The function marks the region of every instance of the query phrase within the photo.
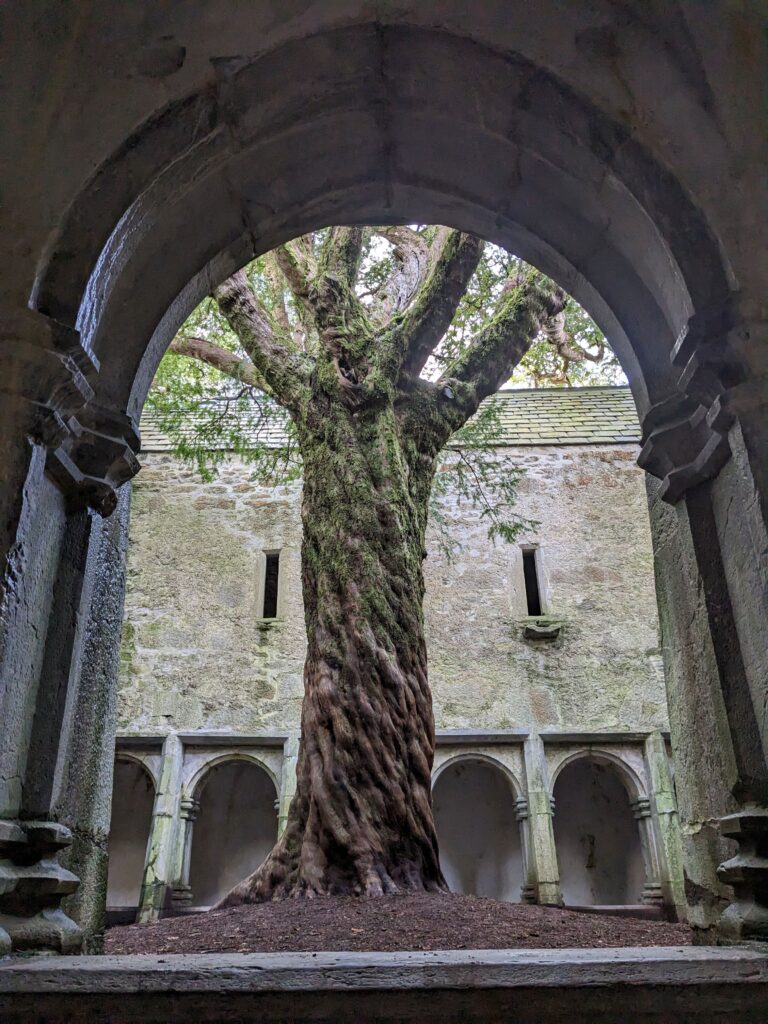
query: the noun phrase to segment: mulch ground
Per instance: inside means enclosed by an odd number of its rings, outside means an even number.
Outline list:
[[[346,897],[289,900],[227,909],[163,920],[152,924],[115,927],[106,932],[106,953],[117,954],[204,952],[373,951],[513,948],[615,947],[692,944],[688,925],[590,914],[539,906],[506,903],[479,897],[451,894],[386,896],[373,899]]]

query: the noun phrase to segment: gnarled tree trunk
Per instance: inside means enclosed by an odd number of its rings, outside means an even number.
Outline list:
[[[304,464],[302,575],[308,646],[297,785],[284,834],[264,864],[222,900],[221,906],[287,896],[342,893],[363,895],[444,889],[431,806],[431,775],[434,729],[423,625],[423,563],[428,494],[435,460],[421,457],[409,465],[393,405],[354,413],[336,403],[317,403],[300,434]]]
[[[288,896],[348,893],[365,895],[446,888],[440,871],[430,796],[434,733],[422,615],[426,518],[436,458],[448,439],[507,378],[545,321],[561,311],[565,297],[535,274],[507,280],[487,323],[437,382],[422,380],[421,372],[445,333],[481,254],[481,240],[457,231],[439,230],[437,248],[405,259],[399,284],[385,290],[379,306],[365,307],[354,292],[364,234],[361,228],[331,228],[316,259],[304,244],[275,250],[278,267],[291,287],[296,308],[313,318],[313,351],[304,351],[263,307],[240,271],[215,291],[218,306],[251,358],[232,362],[232,355],[193,338],[185,345],[242,383],[266,389],[290,412],[299,437],[304,469],[302,572],[308,647],[297,786],[284,834],[263,865],[224,898],[222,906]],[[412,230],[394,229],[398,247],[408,247]],[[418,288],[420,272],[429,274]]]

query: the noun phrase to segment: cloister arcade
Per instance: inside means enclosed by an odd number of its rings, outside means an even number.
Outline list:
[[[657,736],[649,736],[643,745],[636,742],[584,747],[522,735],[491,746],[479,736],[460,738],[440,733],[432,788],[443,871],[451,891],[505,900],[572,905],[650,906],[673,917],[685,912],[682,897],[669,873],[668,848],[674,838],[663,819],[651,816],[652,789],[659,753]],[[293,774],[296,737],[272,738],[270,746],[207,743],[206,737],[189,735],[177,742],[145,739],[141,748],[132,736],[117,757],[112,805],[108,907],[112,923],[142,920],[209,908],[269,851],[280,829],[295,781]],[[530,817],[529,806],[538,804],[537,769],[544,773],[549,813]],[[175,806],[176,829],[167,829],[168,813]],[[162,777],[174,780],[171,790],[160,791]],[[567,785],[558,813],[557,793]],[[584,835],[593,835],[586,849]]]

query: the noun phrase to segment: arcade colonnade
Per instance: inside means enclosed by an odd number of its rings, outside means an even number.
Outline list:
[[[583,735],[563,733],[536,734],[521,730],[507,733],[439,733],[433,774],[437,825],[446,878],[453,889],[510,900],[559,905],[564,901],[560,869],[582,873],[588,850],[566,848],[565,839],[578,844],[583,835],[564,836],[560,851],[556,842],[557,804],[553,796],[558,779],[572,766],[604,767],[622,794],[604,807],[608,819],[619,817],[623,809],[633,817],[625,848],[598,849],[598,859],[612,859],[619,874],[636,859],[640,870],[610,903],[662,905],[671,917],[686,917],[681,848],[666,741],[660,733]],[[123,735],[118,738],[116,780],[110,841],[110,878],[108,904],[113,911],[128,911],[119,919],[147,921],[194,907],[207,907],[220,898],[271,849],[270,818],[276,834],[283,829],[294,788],[298,735],[246,737],[171,733],[166,736]],[[195,876],[195,851],[209,839],[200,835],[201,811],[218,822],[210,863]],[[485,802],[496,819],[481,837],[478,851],[467,845],[467,832],[478,826],[472,809]],[[591,797],[584,787],[566,785],[562,817],[572,802],[578,814]],[[230,797],[228,791],[214,790],[218,772],[240,768],[240,787]],[[268,790],[272,799],[254,807],[253,791]],[[132,795],[140,782],[142,809]],[[589,895],[569,903],[596,903]],[[243,843],[241,835],[250,828],[250,838]],[[134,899],[120,902],[128,891]]]
[[[0,947],[69,949],[97,944],[103,917],[127,507],[125,485],[138,469],[138,417],[156,366],[179,324],[211,288],[247,260],[288,238],[328,223],[428,221],[472,230],[519,253],[568,288],[608,334],[630,380],[643,432],[674,756],[691,918],[732,937],[768,935],[768,602],[767,327],[764,94],[766,58],[761,6],[604,0],[583,4],[409,0],[373,9],[359,0],[261,5],[61,4],[5,5],[0,28],[9,53],[1,129],[14,151],[2,168],[0,336],[0,722]]]

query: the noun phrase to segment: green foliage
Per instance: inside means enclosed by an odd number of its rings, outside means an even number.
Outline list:
[[[460,549],[445,508],[445,499],[451,494],[461,505],[464,501],[477,510],[480,518],[488,527],[488,535],[494,542],[498,539],[512,544],[523,530],[533,534],[539,522],[520,516],[515,510],[517,487],[526,470],[499,456],[499,438],[502,432],[501,401],[493,398],[483,404],[478,412],[451,440],[448,458],[438,471],[431,490],[429,514],[439,548],[449,561]]]
[[[161,362],[146,405],[157,427],[171,439],[174,453],[197,470],[203,479],[212,480],[226,455],[235,454],[249,464],[253,478],[263,483],[276,484],[296,479],[302,474],[295,427],[285,411],[256,387],[236,380],[207,363],[169,351]],[[523,528],[530,530],[536,523],[520,518],[514,510],[516,488],[524,471],[499,456],[500,420],[499,403],[490,401],[450,440],[450,455],[435,477],[429,511],[441,548],[448,557],[457,547],[444,506],[448,492],[476,508],[492,538],[511,543]],[[565,329],[571,354],[585,353],[584,358],[565,359],[543,335],[536,340],[513,374],[512,386],[551,386],[619,383],[624,377],[599,328],[576,302],[569,298],[565,310]],[[459,305],[448,331],[425,369],[425,377],[438,378],[467,348],[473,337],[489,323],[506,284],[527,269],[522,261],[498,247],[488,245]],[[277,338],[287,347],[312,352],[318,344],[317,331],[305,304],[296,298],[272,258],[264,255],[246,267],[246,276]],[[365,235],[355,290],[364,308],[368,310],[397,268],[392,244],[373,229]],[[247,355],[211,297],[198,306],[180,331],[180,336],[200,338],[247,360]],[[301,240],[299,254],[313,260],[328,234],[327,229]],[[430,242],[438,228],[418,225],[414,229]]]

